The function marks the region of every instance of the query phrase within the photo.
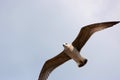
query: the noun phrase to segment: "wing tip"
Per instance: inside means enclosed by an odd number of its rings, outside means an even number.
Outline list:
[[[110,22],[109,22],[111,26],[115,25],[119,23],[120,23],[120,21],[112,21]]]
[[[120,21],[109,21],[105,22],[97,23],[99,24],[107,26],[104,28],[112,27],[112,26],[117,24],[120,23]]]
[[[110,23],[116,24],[120,23],[120,21],[110,21]]]

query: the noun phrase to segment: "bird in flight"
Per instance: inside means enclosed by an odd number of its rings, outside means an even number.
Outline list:
[[[86,27],[82,27],[78,35],[74,41],[70,44],[66,43],[63,44],[64,49],[61,53],[54,57],[50,59],[45,62],[39,76],[38,80],[47,80],[50,73],[56,68],[67,61],[71,59],[72,59],[77,63],[78,67],[82,67],[83,66],[87,63],[87,59],[83,57],[79,54],[81,50],[85,44],[91,36],[92,34],[98,31],[111,27],[116,24],[120,22],[120,21],[112,21],[110,22],[105,22],[97,23],[85,26]]]

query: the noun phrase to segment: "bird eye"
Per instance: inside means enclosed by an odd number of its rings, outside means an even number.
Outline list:
[[[68,44],[66,43],[65,43],[66,45]]]

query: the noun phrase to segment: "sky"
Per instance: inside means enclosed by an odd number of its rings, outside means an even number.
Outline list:
[[[0,0],[0,80],[37,80],[41,69],[45,61],[55,56],[61,52],[65,48],[61,45],[66,42],[71,43],[75,38],[79,32],[81,28],[86,25],[100,22],[113,21],[120,21],[120,0]],[[92,36],[83,48],[80,54],[88,59],[88,63],[82,68],[78,68],[77,64],[72,60],[62,65],[53,71],[47,80],[81,80],[119,80],[120,78],[120,50],[120,24],[115,25],[115,26],[96,33],[92,35]]]

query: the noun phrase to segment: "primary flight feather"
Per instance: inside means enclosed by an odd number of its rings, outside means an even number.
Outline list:
[[[107,22],[97,23],[89,25],[88,25],[82,28],[81,29],[78,35],[74,41],[73,40],[72,44],[68,44],[68,43],[63,44],[64,48],[64,49],[61,53],[54,57],[46,61],[40,73],[38,80],[47,80],[48,77],[51,72],[56,68],[67,61],[71,59],[73,59],[78,65],[80,67],[84,66],[87,62],[87,59],[86,59],[79,54],[82,48],[91,36],[92,34],[98,31],[111,27],[116,24],[120,22],[120,21],[114,21],[112,22]]]

